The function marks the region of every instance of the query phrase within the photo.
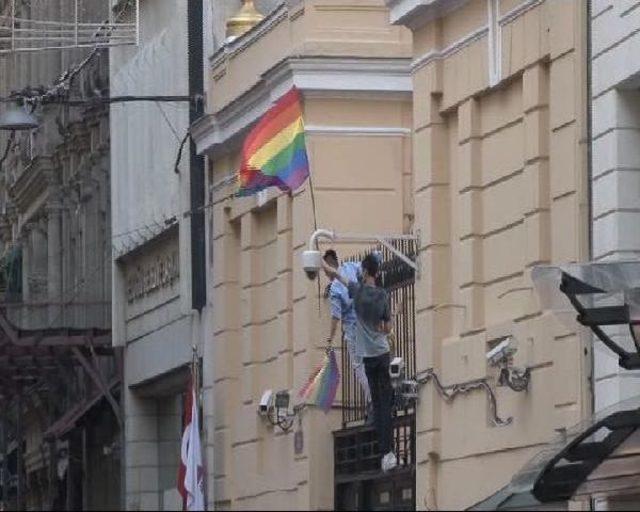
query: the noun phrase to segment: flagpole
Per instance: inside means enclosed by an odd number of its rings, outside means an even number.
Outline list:
[[[200,414],[202,402],[200,380],[200,367],[197,346],[192,344],[192,361],[191,368],[192,388],[193,390],[196,409],[198,411],[199,425],[202,425],[203,418]],[[204,509],[207,510],[207,477],[206,444],[203,444],[202,436],[200,430],[196,433],[200,439],[201,453],[201,459],[204,472],[203,479],[203,493]],[[201,430],[204,431],[204,426]]]

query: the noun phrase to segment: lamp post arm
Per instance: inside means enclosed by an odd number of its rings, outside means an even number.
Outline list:
[[[418,267],[416,263],[406,256],[405,254],[398,250],[386,240],[378,237],[377,241],[380,243],[396,256],[409,266],[415,271],[417,271]]]
[[[335,232],[330,230],[324,229],[319,229],[313,232],[309,240],[309,250],[312,251],[316,249],[317,245],[317,240],[320,238],[327,238],[333,241],[335,238]]]
[[[316,229],[309,238],[309,251],[314,251],[317,247],[317,243],[320,238],[326,238],[332,241],[377,242],[382,245],[401,260],[417,272],[419,272],[418,264],[411,259],[392,245],[389,241],[394,240],[418,240],[418,237],[414,235],[390,235],[368,234],[338,233],[332,230],[324,229]]]

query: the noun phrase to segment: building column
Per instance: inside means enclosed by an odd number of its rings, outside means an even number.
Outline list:
[[[292,198],[287,195],[277,197],[277,260],[278,264],[277,273],[278,285],[277,289],[278,311],[278,330],[281,334],[281,345],[279,349],[280,355],[285,361],[283,369],[286,373],[281,377],[285,390],[294,388],[293,359],[293,260]]]
[[[49,312],[49,322],[53,328],[63,320],[62,313],[62,256],[61,233],[61,219],[62,207],[57,201],[47,207],[47,273]]]
[[[160,510],[159,475],[158,430],[157,400],[150,398],[141,398],[124,383],[125,435],[124,456],[121,462],[124,466],[125,480],[125,504],[127,510]]]
[[[98,195],[99,189],[97,180],[91,177],[87,177],[88,183],[84,187],[84,195],[83,199],[84,205],[81,221],[85,235],[82,248],[84,255],[83,260],[84,274],[87,281],[83,297],[89,304],[80,309],[82,320],[86,327],[96,327],[100,322],[100,307],[98,303],[102,298],[102,281],[103,268],[100,262],[107,257],[100,242],[100,235]]]
[[[458,183],[459,225],[459,239],[457,240],[459,252],[459,273],[457,294],[461,304],[451,305],[463,313],[463,322],[458,333],[472,331],[484,325],[483,255],[483,244],[482,229],[483,223],[481,149],[481,125],[479,100],[470,98],[458,107],[458,143],[460,158],[458,165]]]
[[[32,252],[30,230],[30,226],[25,226],[21,234],[19,239],[22,246],[22,302],[27,304],[30,300],[30,292],[28,278],[30,270],[32,257],[31,258]]]
[[[420,235],[419,258],[423,271],[415,286],[415,315],[416,329],[427,342],[416,344],[416,362],[418,371],[431,367],[440,370],[442,340],[450,334],[452,315],[457,312],[451,307],[452,253],[450,236],[451,218],[441,213],[450,211],[451,192],[448,153],[448,135],[446,121],[440,114],[442,78],[442,63],[436,60],[425,67],[414,70],[413,76],[414,90],[422,92],[414,95],[413,114],[414,124],[413,157],[415,216],[414,227]],[[431,508],[436,508],[441,437],[440,399],[433,385],[422,388],[420,400],[421,404],[416,413],[416,503]]]

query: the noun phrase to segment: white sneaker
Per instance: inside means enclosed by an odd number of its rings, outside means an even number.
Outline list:
[[[382,459],[381,465],[383,472],[387,472],[393,469],[397,466],[397,458],[393,452],[388,452]]]

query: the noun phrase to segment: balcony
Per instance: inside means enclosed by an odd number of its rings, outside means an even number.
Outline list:
[[[385,248],[377,247],[383,255],[383,261],[381,269],[380,285],[386,289],[389,295],[391,310],[393,314],[393,326],[394,338],[391,349],[393,356],[402,357],[405,365],[405,378],[415,378],[416,374],[415,339],[415,296],[414,291],[415,271]],[[365,406],[364,395],[353,371],[346,344],[343,342],[341,351],[342,371],[342,424],[344,429],[349,427],[361,425],[365,418]],[[394,241],[394,246],[411,259],[415,259],[416,251],[416,244],[414,240]],[[350,261],[361,261],[365,254],[352,257]],[[408,414],[409,410],[402,413]]]
[[[415,510],[416,425],[414,406],[403,403],[397,393],[394,399],[393,444],[399,466],[389,474],[384,474],[380,467],[382,455],[379,451],[376,432],[373,427],[364,425],[365,413],[364,395],[354,375],[345,342],[342,346],[342,429],[334,433],[334,458],[335,510]],[[414,293],[415,271],[384,248],[379,248],[383,255],[380,283],[389,293],[393,317],[395,340],[392,344],[392,354],[403,358],[405,365],[405,377],[416,378]],[[395,242],[396,248],[411,258],[415,259],[416,241]],[[361,256],[352,259],[359,262]]]
[[[45,302],[19,302],[5,303],[1,306],[5,311],[7,319],[15,326],[21,329],[35,330],[44,329],[59,329],[63,328],[72,329],[110,329],[111,313],[111,302],[104,301],[86,302]]]

